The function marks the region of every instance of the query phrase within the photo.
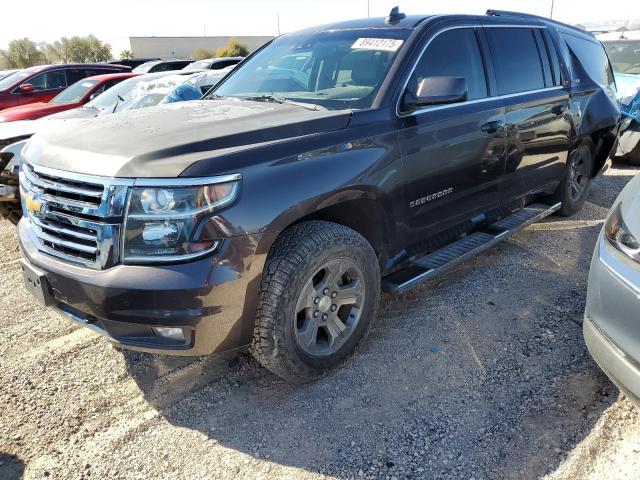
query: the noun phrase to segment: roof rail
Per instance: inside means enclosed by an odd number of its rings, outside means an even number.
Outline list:
[[[593,37],[593,34],[590,32],[574,26],[546,17],[530,14],[519,12],[499,10],[489,9],[486,11],[486,15],[491,16],[508,16],[526,19],[533,19],[553,23],[579,32]]]

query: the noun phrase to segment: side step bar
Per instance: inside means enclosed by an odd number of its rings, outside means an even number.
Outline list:
[[[408,267],[385,277],[382,283],[382,287],[385,292],[396,294],[401,293],[410,288],[433,278],[447,271],[461,263],[492,247],[523,229],[560,209],[562,204],[558,203],[552,206],[543,204],[531,204],[507,217],[468,235],[423,257],[413,259]]]

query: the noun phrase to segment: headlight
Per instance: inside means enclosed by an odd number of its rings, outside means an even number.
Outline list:
[[[621,210],[621,203],[619,203],[607,220],[605,224],[605,235],[610,244],[618,250],[636,261],[640,261],[640,243],[629,230],[622,219]]]
[[[134,187],[130,193],[125,221],[123,249],[123,263],[173,262],[190,259],[212,252],[219,246],[221,239],[216,237],[209,223],[210,214],[234,202],[239,192],[239,176],[231,176],[232,180],[207,185],[180,187],[162,186]]]

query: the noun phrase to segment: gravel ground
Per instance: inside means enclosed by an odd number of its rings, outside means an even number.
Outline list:
[[[374,330],[363,348],[345,368],[315,384],[292,387],[269,374],[246,354],[189,360],[118,351],[102,338],[37,305],[22,288],[15,231],[6,221],[0,225],[0,478],[194,479],[447,478],[485,479],[492,478],[637,478],[640,465],[640,425],[637,411],[599,371],[583,344],[581,325],[590,257],[606,211],[623,185],[640,170],[625,167],[613,169],[595,184],[590,200],[581,213],[570,220],[553,218],[532,226],[501,245],[447,274],[399,297],[384,297]]]

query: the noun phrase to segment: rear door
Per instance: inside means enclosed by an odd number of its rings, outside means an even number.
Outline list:
[[[491,97],[490,84],[479,38],[480,28],[455,26],[440,32],[430,39],[409,79],[406,92],[414,92],[422,78],[435,76],[462,77],[466,79],[469,97],[465,102],[426,107],[413,111],[399,111],[401,122],[399,140],[402,153],[405,182],[405,216],[409,238],[405,239],[410,244],[453,227],[496,207],[500,200],[500,184],[504,169],[504,127],[506,119],[501,100]]]
[[[571,120],[569,109],[569,94],[561,84],[557,51],[544,27],[486,25],[484,29],[492,55],[498,93],[505,100],[507,127],[507,157],[503,191],[503,204],[526,195],[552,189],[562,177],[570,146]]]

